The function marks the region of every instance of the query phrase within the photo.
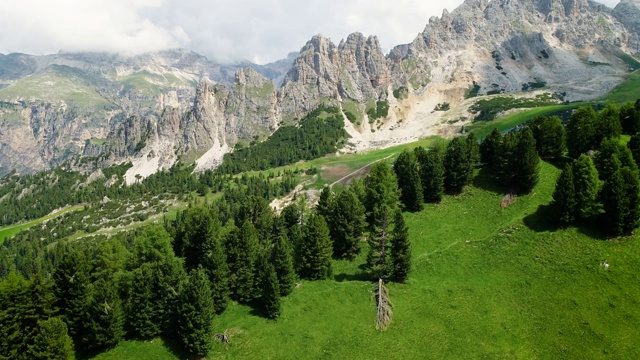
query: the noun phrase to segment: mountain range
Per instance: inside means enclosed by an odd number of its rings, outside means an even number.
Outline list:
[[[0,175],[15,169],[23,174],[66,164],[76,167],[102,166],[130,160],[133,165],[126,174],[129,183],[175,163],[196,161],[198,170],[214,167],[233,146],[262,140],[284,124],[293,124],[320,104],[337,105],[343,112],[350,143],[344,151],[355,151],[407,142],[432,134],[453,132],[473,120],[474,114],[469,108],[477,96],[536,96],[553,93],[559,101],[596,99],[616,86],[640,66],[634,56],[640,52],[640,0],[623,0],[613,9],[589,0],[468,0],[452,12],[428,19],[427,26],[410,44],[398,45],[385,55],[376,37],[353,33],[337,44],[322,35],[313,36],[301,49],[280,61],[262,66],[246,62],[229,65],[217,64],[188,50],[170,50],[132,57],[98,53],[61,53],[43,56],[19,54],[0,55]],[[389,107],[385,115],[373,115],[380,104]]]

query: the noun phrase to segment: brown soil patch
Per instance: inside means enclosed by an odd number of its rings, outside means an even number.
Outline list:
[[[353,171],[346,165],[336,165],[334,166],[322,166],[322,176],[324,180],[330,181],[334,181],[339,179],[347,175]]]

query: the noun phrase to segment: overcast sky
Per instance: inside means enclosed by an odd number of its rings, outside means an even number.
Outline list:
[[[131,54],[180,47],[195,51],[213,59],[224,62],[242,59],[263,63],[283,58],[291,51],[297,51],[315,34],[321,33],[337,43],[351,32],[359,31],[366,35],[377,35],[385,52],[396,45],[412,41],[433,15],[440,16],[445,8],[451,11],[463,0],[379,0],[140,0],[0,0],[0,53],[20,52],[34,54],[56,53],[60,50],[69,51],[105,51]],[[607,6],[615,6],[619,0],[602,0]]]

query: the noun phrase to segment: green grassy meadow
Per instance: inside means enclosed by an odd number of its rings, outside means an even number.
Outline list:
[[[640,71],[635,71],[629,75],[628,79],[619,85],[610,92],[605,98],[607,101],[619,104],[631,101],[634,102],[639,98],[638,90],[640,87]]]
[[[35,220],[29,222],[16,224],[4,227],[0,227],[0,245],[5,239],[13,236],[21,231],[42,223],[43,222],[62,215],[71,211],[75,211],[83,209],[85,207],[82,205],[75,206],[69,207],[62,210]]]
[[[461,196],[446,196],[443,203],[427,205],[422,212],[405,214],[412,244],[413,270],[406,284],[388,284],[394,308],[393,322],[387,331],[381,333],[374,328],[375,302],[372,297],[372,283],[360,269],[366,258],[363,253],[355,262],[334,261],[334,280],[315,282],[302,281],[290,296],[283,299],[282,316],[275,322],[254,315],[249,307],[233,304],[214,320],[215,330],[230,335],[230,344],[216,343],[208,358],[250,359],[263,358],[293,359],[326,358],[333,359],[410,358],[414,359],[537,358],[640,358],[640,335],[637,330],[640,326],[640,246],[637,237],[603,240],[595,230],[588,228],[556,229],[549,225],[544,206],[549,203],[559,169],[544,162],[539,184],[531,194],[521,197],[507,209],[501,209],[500,202],[505,192],[482,173]],[[183,357],[159,339],[148,342],[128,341],[109,351],[99,355],[95,359],[175,359]],[[611,264],[607,271],[600,265],[604,260]]]

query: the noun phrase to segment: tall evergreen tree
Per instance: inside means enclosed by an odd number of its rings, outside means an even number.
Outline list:
[[[202,267],[193,270],[189,273],[188,280],[180,292],[180,308],[178,314],[178,332],[179,338],[185,350],[190,354],[200,357],[206,357],[212,346],[213,336],[213,330],[212,323],[214,312],[214,305],[208,276]]]
[[[273,265],[268,260],[267,255],[263,253],[259,255],[256,265],[256,268],[259,273],[257,286],[259,287],[259,305],[267,318],[274,319],[280,315],[280,297],[281,297],[277,275]]]
[[[596,124],[595,139],[596,145],[599,145],[604,139],[611,138],[619,138],[622,132],[622,129],[620,121],[620,113],[618,108],[612,104],[608,104],[603,110],[598,113]]]
[[[293,258],[293,251],[289,240],[285,234],[281,234],[278,238],[275,244],[272,255],[273,259],[273,264],[277,277],[281,297],[282,296],[286,296],[291,293],[294,287],[296,277]]]
[[[319,280],[326,279],[331,276],[332,272],[331,265],[331,258],[333,251],[329,234],[329,230],[325,220],[321,215],[312,215],[309,219],[304,229],[304,233],[300,251],[300,258],[299,273],[301,277],[310,280]]]
[[[113,346],[117,345],[124,337],[124,315],[120,298],[115,284],[114,284],[101,279],[90,285],[89,293],[83,315],[84,331],[80,339],[80,349],[87,351],[91,351]]]
[[[624,167],[621,172],[625,188],[625,195],[628,208],[625,213],[625,215],[623,230],[624,233],[630,233],[637,228],[640,222],[640,180],[638,176],[638,171],[634,169],[630,169],[629,167]]]
[[[324,186],[320,194],[319,200],[318,204],[316,208],[316,212],[321,215],[327,219],[330,214],[334,195],[330,186]]]
[[[576,159],[582,154],[596,147],[600,143],[597,142],[596,129],[597,116],[594,110],[591,106],[585,106],[573,113],[567,126],[567,147],[569,152],[569,156]]]
[[[422,186],[424,199],[425,202],[440,202],[444,193],[444,170],[442,154],[439,150],[432,149],[428,151],[421,147],[417,147],[414,152],[420,172],[420,178]]]
[[[468,147],[465,141],[459,137],[455,137],[447,146],[443,163],[445,171],[444,183],[447,190],[454,193],[460,193],[464,187],[469,183],[470,177],[469,173],[471,168],[469,162],[469,156]]]
[[[400,211],[396,211],[394,222],[394,228],[392,233],[390,254],[392,267],[392,277],[399,282],[405,282],[411,269],[411,248],[408,233],[408,229],[405,223],[403,215]]]
[[[410,211],[418,211],[422,210],[423,204],[423,190],[419,173],[417,162],[413,154],[405,150],[400,154],[393,167],[395,173],[398,181],[400,192],[400,199],[406,209]]]
[[[58,317],[52,317],[46,320],[43,320],[38,323],[38,330],[35,336],[32,340],[33,344],[29,350],[28,356],[33,359],[52,360],[72,360],[75,358],[74,353],[73,343],[68,333],[66,324]]]
[[[520,140],[520,137],[517,132],[511,132],[505,133],[505,135],[499,149],[499,155],[498,164],[495,172],[498,180],[501,183],[505,186],[509,187],[511,191],[516,191],[513,187],[516,182],[515,179],[520,169],[518,168],[517,163],[520,161],[517,158],[518,144]]]
[[[500,132],[497,128],[494,128],[490,134],[482,141],[479,148],[481,157],[481,161],[489,167],[494,168],[498,166],[500,158],[500,150],[502,142],[502,136]]]
[[[372,166],[370,174],[364,179],[364,186],[366,190],[366,201],[364,204],[370,219],[374,208],[383,204],[385,204],[394,210],[398,206],[400,194],[396,177],[391,167],[387,162],[383,160],[376,163]]]
[[[469,158],[469,165],[471,168],[469,173],[472,177],[475,167],[479,165],[481,161],[480,151],[478,141],[474,133],[470,132],[466,137],[466,141]]]
[[[254,280],[255,270],[255,263],[257,259],[259,248],[258,232],[250,221],[246,219],[234,240],[228,242],[227,253],[229,262],[230,278],[230,286],[232,293],[236,300],[246,303],[250,302],[256,297]]]
[[[556,186],[553,195],[553,199],[551,204],[554,210],[556,219],[563,225],[568,225],[574,222],[576,211],[576,198],[572,166],[568,163],[564,168],[556,183]]]
[[[147,338],[154,337],[174,330],[176,312],[178,307],[179,295],[178,291],[186,276],[182,260],[174,254],[168,232],[163,228],[158,226],[149,228],[140,236],[136,238],[132,255],[127,264],[129,271],[124,282],[126,324],[131,335]]]
[[[333,244],[334,255],[338,258],[346,258],[352,260],[357,256],[360,251],[360,242],[366,226],[365,208],[360,202],[356,194],[349,188],[337,195],[332,207],[328,223]]]
[[[540,160],[535,147],[536,143],[533,134],[528,127],[519,133],[517,145],[512,163],[514,167],[512,171],[515,175],[513,181],[512,187],[517,188],[519,193],[530,193],[536,184],[537,184],[539,176],[539,162]]]
[[[391,256],[389,251],[393,217],[392,212],[393,210],[384,204],[374,209],[374,228],[368,240],[370,247],[367,257],[367,261],[366,265],[375,279],[382,279],[386,280],[390,278],[393,272]]]
[[[606,227],[609,233],[616,235],[622,235],[624,232],[627,213],[629,206],[626,197],[624,180],[622,174],[621,169],[617,169],[604,183],[602,190],[601,196],[604,212],[604,216]]]
[[[640,133],[635,133],[637,134],[632,135],[627,145],[635,161],[637,166],[640,167]]]
[[[215,313],[220,314],[226,309],[229,299],[229,268],[227,264],[226,256],[222,242],[219,236],[211,234],[207,242],[207,252],[202,260],[202,265],[208,276],[210,281]]]
[[[623,105],[620,109],[620,120],[622,128],[622,132],[628,135],[632,135],[640,132],[640,115],[633,105],[634,104],[630,102]]]
[[[605,180],[611,176],[615,172],[624,166],[630,166],[637,167],[630,152],[625,146],[619,144],[617,140],[609,138],[605,138],[602,142],[595,157],[594,161],[600,180]]]
[[[64,320],[68,328],[69,335],[77,342],[86,331],[83,322],[83,317],[89,294],[91,265],[88,259],[88,255],[77,249],[73,249],[67,247],[53,273],[54,291],[57,300],[56,305],[60,310]]]
[[[576,218],[584,219],[595,215],[599,212],[597,198],[600,187],[600,182],[598,178],[598,173],[594,165],[592,159],[583,153],[572,165],[575,192],[576,206]]]
[[[536,148],[540,157],[545,160],[552,161],[560,159],[563,155],[566,149],[566,130],[560,118],[556,116],[548,117],[544,116],[540,116],[530,122],[529,127],[532,131],[536,142]]]

